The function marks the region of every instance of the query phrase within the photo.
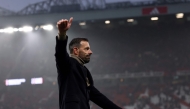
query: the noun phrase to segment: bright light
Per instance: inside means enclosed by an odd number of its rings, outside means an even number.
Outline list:
[[[151,20],[154,21],[160,19],[157,17],[151,17]]]
[[[19,31],[19,29],[17,28],[13,28],[14,33],[15,32]]]
[[[42,26],[43,29],[46,30],[52,30],[53,29],[53,25],[49,25],[51,24]]]
[[[107,20],[106,19],[105,24],[110,24],[110,22],[111,21]]]
[[[134,22],[134,19],[127,19],[127,22]]]
[[[3,33],[4,31],[4,29],[0,29],[0,33]]]
[[[86,25],[86,22],[80,22],[79,25],[82,26]]]
[[[5,28],[4,31],[6,33],[13,33],[14,32],[13,27],[7,27],[9,28]]]
[[[18,31],[23,31],[23,28],[19,28]]]
[[[177,19],[182,18],[183,18],[184,14],[182,13],[178,13],[177,15],[176,13],[176,18],[179,18]]]
[[[24,26],[23,29],[24,32],[29,32],[33,30],[33,28],[29,26]]]
[[[20,84],[26,82],[26,80],[24,79],[6,79],[5,81],[5,85],[7,86],[18,85],[22,85]]]
[[[20,28],[19,27],[18,31],[29,32],[33,30],[33,28],[29,26],[25,26]]]
[[[6,33],[11,33],[19,31],[19,29],[18,28],[8,27],[9,28],[1,29],[0,28],[0,32],[3,33],[3,32]]]
[[[11,27],[7,27],[9,28],[5,28],[4,31],[6,33],[12,33],[13,32],[13,28]]]
[[[43,84],[43,78],[41,77],[37,78],[31,78],[31,84]]]

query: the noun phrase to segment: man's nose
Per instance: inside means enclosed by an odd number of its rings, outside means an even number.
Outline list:
[[[91,55],[93,53],[91,49],[89,52]]]

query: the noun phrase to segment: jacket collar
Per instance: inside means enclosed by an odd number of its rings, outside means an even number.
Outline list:
[[[84,66],[85,62],[79,57],[72,54],[71,53],[71,57],[77,60],[80,64]]]

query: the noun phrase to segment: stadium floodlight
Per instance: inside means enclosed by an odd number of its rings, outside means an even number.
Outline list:
[[[86,22],[80,22],[79,25],[82,26],[86,25]]]
[[[4,31],[4,29],[0,29],[0,33],[3,33]]]
[[[13,28],[14,33],[15,32],[19,31],[19,29],[17,28]]]
[[[46,30],[52,30],[53,29],[53,25],[49,24],[47,25],[42,26],[43,29]]]
[[[43,84],[43,78],[41,77],[37,77],[39,78],[31,78],[31,84]]]
[[[33,27],[29,26],[25,26],[20,28],[19,27],[18,31],[29,32],[33,30]]]
[[[8,33],[13,33],[14,31],[13,27],[7,27],[9,28],[5,28],[3,31],[3,32]]]
[[[151,17],[151,20],[154,21],[160,19],[157,17]]]
[[[26,82],[26,79],[22,78],[23,79],[6,79],[5,82],[6,87],[7,86],[20,85],[25,82]]]
[[[30,26],[24,26],[23,29],[24,32],[29,32],[33,30],[34,29]]]
[[[110,24],[110,22],[111,21],[107,20],[106,19],[105,24]]]
[[[134,19],[127,19],[127,22],[134,22]]]
[[[23,28],[19,28],[18,31],[23,31]]]
[[[177,19],[185,17],[184,16],[184,14],[182,13],[177,13],[176,16]]]

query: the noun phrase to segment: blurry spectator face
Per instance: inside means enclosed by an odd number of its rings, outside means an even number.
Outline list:
[[[80,43],[80,47],[76,49],[74,49],[75,54],[79,57],[86,63],[88,63],[90,61],[90,57],[92,53],[92,51],[91,51],[89,43],[86,41],[81,41]]]

